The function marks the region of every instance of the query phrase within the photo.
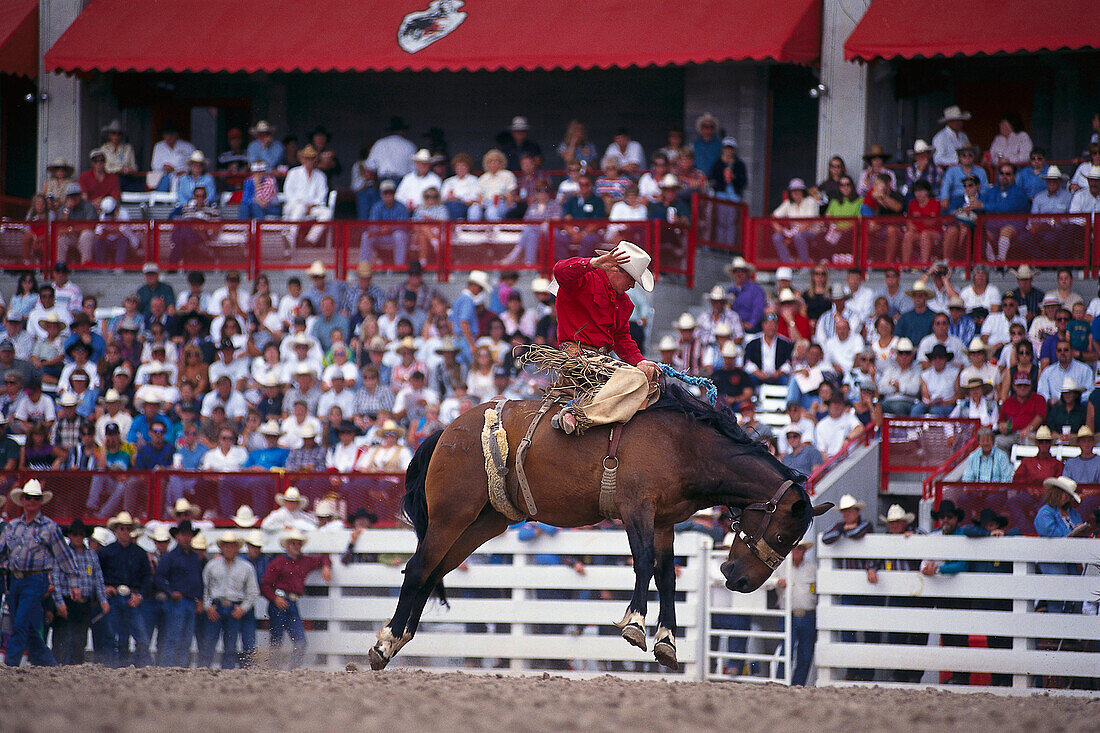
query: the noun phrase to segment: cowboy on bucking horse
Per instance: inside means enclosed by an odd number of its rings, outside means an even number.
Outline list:
[[[645,251],[631,242],[622,241],[611,251],[597,250],[595,258],[576,257],[560,260],[553,268],[558,287],[557,300],[558,335],[561,349],[571,356],[580,356],[587,352],[605,355],[612,351],[623,361],[607,381],[584,406],[570,402],[553,417],[551,425],[567,434],[581,432],[592,426],[626,422],[638,411],[645,408],[656,393],[654,386],[660,373],[658,365],[644,358],[629,332],[629,321],[634,305],[626,293],[637,281],[645,291],[653,291],[654,279],[648,268],[651,258]]]

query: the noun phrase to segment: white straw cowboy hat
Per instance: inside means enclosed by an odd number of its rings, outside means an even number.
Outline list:
[[[752,274],[756,270],[755,266],[748,262],[741,256],[736,256],[729,265],[725,268],[727,273],[732,273],[738,270],[745,270]]]
[[[713,334],[714,338],[725,337],[727,338],[732,337],[732,331],[727,323],[721,322],[714,327]]]
[[[982,388],[984,396],[990,394],[993,390],[993,385],[979,377],[973,377],[967,381],[964,385],[961,385],[963,390],[967,390],[975,388]]]
[[[707,293],[707,301],[727,301],[727,295],[721,286],[716,285]]]
[[[17,506],[22,506],[24,497],[35,497],[40,498],[43,506],[53,498],[53,493],[49,491],[43,491],[40,482],[36,479],[30,479],[20,488],[14,490],[10,493],[9,497],[13,504]]]
[[[41,328],[45,329],[45,325],[49,324],[58,325],[63,328],[66,324],[55,311],[51,311],[44,316],[45,317],[39,319],[38,323]]]
[[[1080,496],[1077,492],[1077,483],[1073,480],[1063,476],[1044,479],[1043,484],[1045,488],[1057,488],[1063,491],[1072,497],[1077,504],[1081,502]]]
[[[1071,377],[1067,376],[1063,380],[1060,391],[1061,393],[1070,392],[1084,393],[1084,388],[1077,384],[1075,380]]]
[[[262,530],[253,530],[248,533],[245,539],[246,544],[257,547],[262,547],[264,543],[264,536]]]
[[[1053,441],[1053,435],[1050,429],[1047,425],[1042,425],[1036,430],[1035,439],[1037,441]]]
[[[324,518],[335,517],[337,512],[335,503],[330,499],[321,499],[316,503],[314,511],[315,516],[319,518]]]
[[[65,169],[67,172],[65,177],[70,177],[75,170],[75,167],[68,161],[64,158],[58,157],[51,164],[47,166],[47,171],[51,172],[56,169]]]
[[[317,430],[312,424],[307,422],[299,430],[299,436],[303,439],[313,439],[317,438]]]
[[[299,505],[300,508],[304,508],[308,503],[308,498],[303,497],[295,485],[287,488],[286,493],[277,493],[274,498],[276,503],[282,507],[286,502],[293,502]]]
[[[916,294],[922,294],[928,297],[934,297],[935,294],[931,288],[922,280],[917,280],[905,293],[911,297]]]
[[[406,431],[396,422],[392,420],[386,420],[379,429],[379,433],[382,437],[388,435],[400,438],[404,436]]]
[[[477,285],[482,288],[483,291],[489,291],[491,288],[491,283],[489,277],[486,272],[479,270],[473,270],[468,275],[466,279],[467,284],[471,283]]]
[[[610,251],[617,254],[625,252],[629,256],[629,260],[620,266],[626,272],[648,292],[652,292],[654,287],[653,275],[648,269],[652,258],[642,248],[631,242],[622,240],[611,250],[595,250],[598,255],[606,254]]]
[[[913,148],[908,151],[908,156],[914,156],[915,154],[930,153],[935,153],[935,148],[924,140],[922,139],[917,139],[914,144]]]
[[[943,124],[950,121],[967,121],[971,119],[971,113],[964,111],[957,105],[952,105],[944,109],[943,114],[938,120],[938,124]]]
[[[778,299],[779,303],[796,302],[800,300],[800,296],[791,289],[789,288],[785,288],[778,294]]]
[[[276,128],[270,124],[265,120],[260,120],[254,126],[249,129],[249,134],[256,137],[258,134],[265,133],[274,134]]]
[[[205,156],[202,151],[196,150],[189,156],[188,163],[198,163],[203,165],[207,165],[207,160]]]
[[[902,337],[895,346],[895,351],[900,352],[915,352],[915,347],[911,340],[906,337]]]
[[[667,188],[669,189],[682,188],[679,180],[673,173],[667,173],[660,179],[659,188],[663,189]]]
[[[697,324],[695,318],[689,313],[682,313],[674,324],[675,327],[680,330],[690,330],[695,328]]]
[[[234,516],[233,515],[232,520],[239,528],[250,528],[255,526],[259,520],[249,505],[241,505]]]
[[[121,512],[107,521],[106,525],[108,529],[113,530],[117,527],[121,526],[128,527],[132,529],[139,526],[138,522],[134,519],[130,513],[126,511],[121,511]]]
[[[198,551],[205,551],[207,548],[207,540],[205,534],[198,534],[192,539],[191,546],[192,549]]]
[[[980,336],[974,336],[968,345],[967,351],[973,353],[986,351],[987,347],[983,340]]]
[[[1058,166],[1053,164],[1048,167],[1046,172],[1040,177],[1044,179],[1056,179],[1060,180],[1064,177]]]
[[[282,433],[279,423],[274,420],[269,420],[263,424],[260,429],[260,433],[265,436],[275,437],[276,438],[281,437]]]
[[[657,351],[675,351],[678,347],[678,343],[676,339],[670,335],[666,335],[661,338]]]
[[[774,278],[776,281],[783,280],[789,281],[793,279],[793,272],[792,268],[785,266],[775,269]]]
[[[1100,180],[1100,166],[1094,165],[1090,165],[1088,169],[1085,171],[1084,176],[1086,179],[1095,180]]]
[[[879,519],[886,524],[895,521],[904,521],[908,524],[913,522],[915,518],[914,514],[910,512],[906,512],[900,505],[894,504],[889,507],[886,516],[880,515]]]
[[[1086,425],[1083,425],[1077,432],[1077,439],[1086,438],[1094,438],[1095,436],[1093,430]]]
[[[430,162],[432,157],[430,151],[424,148],[421,148],[414,154],[410,156],[410,160],[414,162]]]
[[[864,502],[858,501],[850,494],[844,494],[841,498],[837,508],[842,511],[846,509],[853,508],[861,510],[865,509],[866,506]]]
[[[228,530],[221,534],[217,539],[217,544],[221,545],[224,544],[233,544],[240,548],[244,543],[244,539],[238,535],[234,530]]]
[[[541,294],[549,292],[550,281],[547,278],[537,277],[531,281],[531,290],[533,294]]]
[[[191,503],[186,498],[180,497],[175,503],[173,507],[173,513],[175,516],[188,515],[195,518],[200,517],[202,512],[199,507]]]
[[[1026,264],[1024,264],[1014,270],[1010,270],[1010,273],[1017,279],[1032,279],[1034,275],[1034,272],[1030,266]]]
[[[314,260],[311,264],[307,272],[310,277],[315,277],[324,276],[326,273],[326,269],[324,263],[319,260]]]
[[[722,358],[737,358],[740,354],[740,347],[732,341],[728,341],[722,348],[721,353]]]
[[[308,541],[308,536],[298,528],[292,528],[283,532],[280,537],[279,540],[280,545],[284,547],[291,541],[299,541],[303,543],[303,547]]]
[[[172,539],[167,527],[162,525],[156,528],[150,536],[150,540],[154,542],[168,542]]]
[[[91,538],[103,546],[109,545],[115,541],[115,537],[105,527],[93,527]]]

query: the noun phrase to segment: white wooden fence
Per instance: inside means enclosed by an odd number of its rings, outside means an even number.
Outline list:
[[[850,668],[876,669],[874,684],[892,684],[892,670],[925,670],[923,684],[940,684],[939,670],[960,673],[985,673],[1011,676],[1011,687],[969,687],[990,692],[1019,692],[1038,687],[1071,685],[1069,678],[1100,678],[1100,619],[1095,615],[1036,612],[1036,603],[1043,600],[1069,601],[1087,607],[1100,599],[1100,540],[1027,538],[1023,537],[973,539],[964,537],[869,535],[858,541],[842,539],[830,546],[818,544],[819,568],[817,590],[819,597],[817,650],[818,684],[862,684],[845,679]],[[841,560],[887,558],[898,560],[927,560],[999,561],[1002,572],[973,572],[927,577],[916,571],[881,570],[876,584],[869,583],[865,569],[841,570]],[[1036,562],[1076,562],[1087,568],[1088,575],[1041,575]],[[880,632],[880,643],[841,641],[841,632]],[[928,634],[925,645],[889,643],[891,633]],[[968,635],[970,646],[940,646],[943,635]],[[868,596],[885,605],[842,605],[841,597]],[[1000,644],[1011,648],[979,648],[974,644],[987,635],[1004,640]],[[935,608],[937,598],[942,606],[972,598],[971,609]],[[892,606],[890,599],[907,599]],[[978,610],[994,606],[1005,610]]]

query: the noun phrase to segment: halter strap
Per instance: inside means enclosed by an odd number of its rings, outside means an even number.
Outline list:
[[[744,507],[733,523],[732,530],[736,539],[741,540],[759,560],[774,570],[783,562],[784,556],[779,554],[764,538],[768,527],[781,499],[789,488],[795,484],[792,480],[787,480],[780,485],[771,499],[765,502],[757,502]],[[752,510],[761,511],[765,513],[764,521],[759,530],[759,537],[755,537],[741,528],[740,523],[740,516],[746,511]]]

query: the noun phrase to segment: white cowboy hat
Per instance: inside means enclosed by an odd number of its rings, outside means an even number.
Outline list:
[[[303,440],[308,439],[315,439],[317,436],[317,430],[312,424],[307,422],[304,426],[299,429],[299,435]]]
[[[890,506],[886,515],[878,517],[882,522],[887,523],[904,520],[908,524],[912,523],[916,517],[912,512],[907,512],[899,505],[895,504]]]
[[[270,124],[265,120],[260,120],[254,126],[249,129],[249,135],[256,136],[261,133],[274,133],[276,128]]]
[[[701,128],[704,123],[712,123],[716,129],[720,127],[720,123],[717,117],[709,112],[704,112],[703,114],[696,118],[694,125],[696,130],[701,133]]]
[[[793,270],[789,267],[784,266],[776,269],[774,276],[775,280],[785,280],[789,281],[793,279]]]
[[[687,330],[694,329],[697,325],[694,317],[689,313],[682,313],[674,324],[675,328],[682,330]]]
[[[471,283],[480,286],[483,291],[489,291],[491,288],[491,282],[487,273],[480,270],[473,270],[468,275],[466,279],[467,284]]]
[[[59,405],[62,407],[74,407],[78,405],[79,401],[75,394],[71,392],[66,392],[59,398]]]
[[[134,399],[135,408],[142,409],[145,403],[160,404],[164,402],[164,393],[161,387],[149,384],[145,384],[136,391]]]
[[[1084,390],[1072,377],[1066,376],[1063,380],[1060,391],[1061,393],[1070,392],[1083,392]]]
[[[1073,480],[1063,476],[1044,479],[1043,484],[1045,488],[1058,488],[1068,494],[1074,499],[1076,503],[1080,503],[1081,499],[1077,491],[1077,483]]]
[[[395,345],[395,351],[408,350],[416,352],[416,344],[414,339],[409,336],[405,336]]]
[[[329,499],[320,499],[315,506],[314,513],[316,517],[321,518],[335,517],[337,512],[335,503]]]
[[[308,503],[308,498],[303,496],[295,486],[289,486],[285,493],[277,493],[274,498],[276,503],[281,507],[287,502],[293,502],[299,505],[303,510]]]
[[[669,335],[665,335],[661,339],[658,345],[658,351],[675,351],[678,347],[678,343],[676,339]]]
[[[162,525],[156,528],[150,536],[150,540],[154,542],[168,542],[172,539],[167,527]]]
[[[733,341],[729,341],[722,347],[721,354],[722,358],[737,358],[740,354],[740,348]]]
[[[256,525],[259,520],[249,505],[241,505],[234,516],[233,515],[232,520],[239,528],[250,528]]]
[[[745,270],[751,273],[756,271],[755,266],[748,262],[741,256],[736,256],[726,268],[726,272],[731,273],[738,270]]]
[[[909,156],[912,156],[916,154],[927,153],[935,153],[935,148],[922,139],[917,139],[914,144],[913,148],[908,151]]]
[[[205,156],[200,150],[196,150],[189,156],[188,163],[199,163],[204,165],[208,162]]]
[[[66,175],[70,175],[75,171],[75,167],[67,160],[59,157],[54,160],[51,164],[47,166],[47,171],[49,172],[55,169],[61,168],[62,169],[66,169],[70,172]]]
[[[191,503],[186,498],[180,497],[175,503],[173,507],[173,513],[177,516],[186,514],[195,518],[200,517],[202,512],[199,507]]]
[[[280,378],[275,370],[270,370],[261,374],[256,380],[261,387],[276,387],[280,385]]]
[[[963,121],[971,120],[971,113],[963,111],[958,105],[952,105],[944,109],[943,114],[938,121],[938,124],[943,124],[947,122],[956,120]]]
[[[659,188],[681,188],[681,184],[678,178],[673,173],[667,173],[660,179]]]
[[[126,511],[121,511],[121,512],[107,521],[106,525],[108,529],[112,530],[119,526],[123,526],[135,528],[141,525],[134,519],[130,513]]]
[[[1092,180],[1100,180],[1100,166],[1094,165],[1090,165],[1088,169],[1084,173],[1084,178]]]
[[[38,321],[40,327],[44,329],[46,324],[52,324],[64,327],[66,324],[60,317],[57,312],[51,311],[41,318]]]
[[[922,280],[917,280],[906,292],[907,295],[911,296],[915,294],[922,294],[929,297],[934,297],[934,293],[930,287]]]
[[[382,436],[391,435],[397,436],[398,438],[403,437],[406,430],[393,420],[386,420],[381,426],[378,433]]]
[[[414,162],[431,162],[432,157],[430,151],[424,148],[421,148],[414,154],[410,156],[410,160]]]
[[[723,337],[732,337],[732,331],[727,323],[723,322],[719,322],[715,327],[713,331],[714,338]]]
[[[8,497],[15,506],[23,506],[23,497],[27,496],[40,498],[43,506],[53,498],[53,493],[49,491],[43,491],[40,482],[36,479],[30,479],[20,488],[13,490]]]
[[[283,532],[279,539],[279,544],[285,548],[288,542],[293,541],[301,541],[305,545],[308,541],[308,536],[298,528],[292,528]]]
[[[547,278],[537,277],[531,281],[531,290],[533,294],[541,294],[549,292],[550,281]]]
[[[1054,306],[1062,306],[1062,299],[1054,292],[1045,294],[1040,304],[1041,307]]]
[[[866,506],[864,502],[858,501],[850,494],[846,494],[841,497],[838,507],[838,510],[843,510],[851,508],[855,508],[861,510],[865,509]]]
[[[525,131],[529,129],[529,124],[526,117],[517,115],[513,117],[509,129],[513,131]]]
[[[269,420],[261,426],[260,431],[262,435],[279,438],[283,434],[279,424],[274,420]]]
[[[986,346],[981,337],[975,336],[968,345],[967,352],[982,352],[986,351]]]
[[[117,390],[113,388],[107,390],[104,398],[104,402],[107,403],[121,402],[121,396]]]
[[[1017,279],[1032,279],[1034,275],[1034,272],[1030,266],[1026,264],[1024,264],[1014,270],[1010,270],[1010,273]]]
[[[627,273],[648,292],[652,292],[654,288],[654,281],[652,273],[648,269],[652,258],[642,248],[631,242],[622,240],[611,250],[594,250],[598,256],[609,252],[620,253],[624,252],[629,256],[629,260],[620,266]]]
[[[198,534],[192,539],[191,546],[193,550],[200,551],[205,551],[207,548],[207,540],[205,534]]]
[[[790,288],[785,288],[779,293],[778,300],[780,303],[791,302],[797,302],[801,297]]]
[[[106,528],[102,527],[93,527],[91,538],[98,542],[101,546],[105,546],[114,542],[116,538]]]
[[[727,301],[727,295],[721,286],[716,285],[707,293],[707,301]]]
[[[262,547],[264,543],[264,536],[262,530],[252,530],[246,535],[245,540],[246,544],[257,547]]]
[[[1061,171],[1058,166],[1053,164],[1048,167],[1047,172],[1040,176],[1044,179],[1062,179],[1063,175]]]
[[[125,131],[118,118],[116,118],[111,120],[111,122],[101,128],[101,133],[109,133],[111,132],[124,133]]]
[[[238,535],[234,530],[227,530],[217,538],[217,544],[235,544],[238,548],[244,544],[244,539]]]
[[[314,260],[311,264],[306,273],[311,277],[322,276],[326,275],[326,269],[324,263],[319,260]]]
[[[1041,440],[1048,441],[1053,441],[1053,435],[1050,429],[1047,425],[1042,425],[1036,430],[1035,439],[1037,441]]]

